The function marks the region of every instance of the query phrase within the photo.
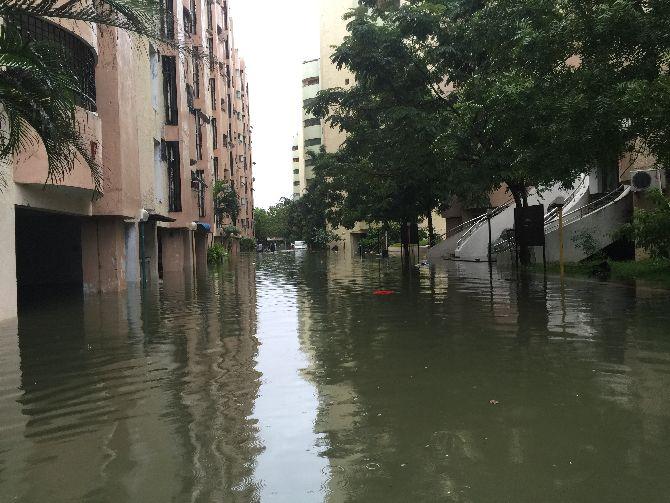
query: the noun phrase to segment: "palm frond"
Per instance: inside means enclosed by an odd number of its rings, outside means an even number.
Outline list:
[[[20,33],[10,25],[0,26],[0,105],[3,111],[0,121],[0,158],[15,155],[36,145],[41,141],[45,148],[48,160],[48,177],[45,182],[60,183],[74,169],[77,158],[82,159],[90,169],[96,192],[100,191],[103,171],[92,155],[75,117],[77,99],[83,96],[87,100],[93,100],[85,95],[78,78],[70,69],[67,56],[61,48],[48,43],[23,39]]]

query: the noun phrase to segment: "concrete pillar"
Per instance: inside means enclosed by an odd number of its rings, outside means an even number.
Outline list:
[[[150,284],[157,284],[159,280],[158,265],[158,250],[157,227],[156,222],[147,222],[145,225],[145,257],[148,258],[146,275]]]
[[[208,238],[208,234],[202,233],[195,233],[195,253],[196,269],[199,274],[207,270],[207,258]]]
[[[17,313],[17,295],[16,262],[15,223],[15,212],[13,188],[13,183],[8,183],[6,187],[0,190],[0,236],[2,236],[2,244],[0,247],[0,300],[0,320],[10,319],[16,317]],[[7,172],[1,162],[0,168],[5,175]]]
[[[192,235],[191,231],[184,229],[169,229],[162,232],[161,236],[162,244],[162,261],[164,273],[185,272],[193,272],[193,252]]]
[[[125,245],[125,257],[126,283],[139,283],[141,280],[140,261],[139,254],[139,229],[137,223],[124,223]]]
[[[83,288],[86,293],[113,292],[121,291],[126,289],[126,242],[124,224],[122,219],[101,217],[86,219],[82,225],[82,258]]]

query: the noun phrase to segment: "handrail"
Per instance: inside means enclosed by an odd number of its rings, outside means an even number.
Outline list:
[[[601,209],[607,205],[615,201],[625,193],[627,186],[621,185],[616,189],[592,202],[563,215],[563,224],[566,225],[573,223]],[[509,250],[514,244],[514,236],[505,240],[499,241],[493,244],[493,251],[497,253]],[[545,223],[545,235],[558,229],[558,220],[553,220]]]
[[[477,230],[483,225],[483,222],[489,219],[489,214],[488,212],[473,225],[460,237],[458,241],[455,249],[458,250],[467,239]],[[507,202],[493,209],[493,210],[490,214],[490,218],[494,218],[500,214],[509,207],[514,202],[514,198],[510,198]]]
[[[564,200],[564,206],[566,206],[573,202],[578,192],[582,187],[585,183],[588,178],[588,174],[583,174],[581,180],[568,197]],[[544,221],[546,225],[552,221],[552,220],[557,217],[558,208],[554,207],[545,216]]]
[[[563,224],[567,225],[576,221],[580,220],[586,216],[602,208],[608,204],[614,201],[625,192],[626,186],[622,184],[618,188],[590,203],[563,215]],[[559,221],[553,221],[545,224],[545,233],[548,233],[558,229]]]

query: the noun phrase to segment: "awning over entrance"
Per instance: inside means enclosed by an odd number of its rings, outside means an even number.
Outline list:
[[[164,222],[174,222],[177,220],[174,218],[158,214],[150,214],[148,219],[149,221]]]
[[[211,225],[207,223],[201,222],[196,222],[197,226],[197,231],[209,233],[211,233]]]

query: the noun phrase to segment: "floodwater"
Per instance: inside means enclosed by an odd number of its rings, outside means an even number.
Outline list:
[[[670,500],[670,292],[648,288],[587,281],[508,277],[481,264],[438,263],[437,267],[402,270],[399,262],[304,253],[242,257],[191,282],[169,277],[155,290],[108,296],[64,296],[24,308],[18,321],[0,327],[0,501],[63,502],[663,502]],[[373,296],[375,289],[394,290],[394,295]]]

